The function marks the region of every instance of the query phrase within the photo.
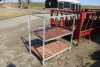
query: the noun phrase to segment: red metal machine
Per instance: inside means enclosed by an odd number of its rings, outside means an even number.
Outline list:
[[[95,12],[80,12],[80,16],[79,21],[77,24],[76,29],[74,35],[77,40],[78,44],[80,40],[80,37],[84,37],[88,36],[90,40],[90,37],[92,33],[93,29],[94,31],[93,25],[95,18]]]
[[[97,31],[96,30],[93,26],[93,25],[95,22],[96,19],[97,21],[96,15],[96,11],[94,10],[51,10],[51,16],[52,16],[54,17],[51,17],[51,23],[50,21],[52,27],[53,26],[57,26],[57,23],[59,23],[59,26],[66,28],[70,27],[71,21],[72,23],[73,22],[73,18],[72,16],[72,21],[71,20],[69,21],[68,22],[67,18],[65,18],[63,14],[66,13],[71,13],[75,15],[76,14],[78,18],[76,19],[75,20],[75,26],[74,37],[77,41],[79,43],[80,42],[80,38],[83,37],[87,37],[85,36],[89,37],[89,40],[93,31]],[[58,13],[56,15],[57,17],[59,12],[61,14],[60,19],[61,20],[57,21],[55,20],[55,16],[52,15],[55,15],[52,13]],[[78,16],[79,14],[79,18]],[[67,19],[67,23],[66,21]]]
[[[51,26],[59,26],[64,27],[64,21],[63,12],[60,12],[61,15],[59,16],[58,17],[59,11],[55,10],[57,11],[53,10],[51,10],[51,17],[50,22]]]

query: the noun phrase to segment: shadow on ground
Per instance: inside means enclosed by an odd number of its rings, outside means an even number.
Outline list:
[[[100,61],[100,50],[96,51],[95,52],[91,54],[91,57],[93,60]]]
[[[100,67],[100,50],[99,50],[95,51],[95,52],[91,54],[91,58],[96,61],[95,63],[90,66],[91,67]],[[100,32],[96,32],[92,37],[92,41],[93,41],[99,44],[100,46]]]
[[[32,46],[37,47],[35,48],[42,46],[43,41],[39,39],[33,39],[35,40],[31,40],[31,42]],[[23,37],[21,37],[21,39],[25,46],[29,46],[29,41],[28,41]]]
[[[97,32],[93,34],[92,37],[92,41],[93,41],[99,44],[100,46],[100,32]]]
[[[100,67],[100,62],[98,62],[100,61],[96,62],[89,67]]]
[[[95,63],[90,66],[91,67],[100,67],[100,50],[96,51],[95,52],[91,54],[91,58],[96,61]]]
[[[39,59],[41,64],[42,58],[42,57],[39,53],[37,49],[37,48],[42,46],[43,41],[42,41],[39,39],[33,39],[35,40],[31,40],[32,47],[34,48],[34,51],[32,51],[32,54],[36,56],[38,60]],[[29,41],[28,41],[23,37],[21,37],[21,39],[28,52],[29,52]],[[36,54],[37,52],[38,54],[39,55]],[[40,56],[41,57],[39,57],[39,56]]]
[[[11,63],[6,66],[8,67],[16,67],[16,65],[12,63]]]

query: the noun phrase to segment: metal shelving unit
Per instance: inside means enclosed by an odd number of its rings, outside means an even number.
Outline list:
[[[72,46],[73,36],[75,21],[75,19],[73,19],[73,21],[72,30],[70,30],[60,27],[46,27],[46,21],[47,23],[46,18],[47,17],[41,16],[36,16],[36,14],[32,14],[32,15],[40,18],[43,19],[43,27],[39,28],[37,28],[37,29],[32,31],[32,34],[35,34],[42,42],[41,46],[38,47],[34,46],[35,45],[31,43],[31,39],[32,41],[31,36],[30,19],[31,15],[28,16],[28,26],[29,40],[29,46],[28,47],[30,51],[30,53],[34,52],[39,58],[40,59],[44,62],[45,61],[54,57],[57,55],[62,53],[67,50],[71,50]],[[67,36],[67,35],[71,35],[71,43],[70,41],[71,45],[67,44],[57,40],[58,39],[62,37]],[[39,44],[34,44],[37,45]]]

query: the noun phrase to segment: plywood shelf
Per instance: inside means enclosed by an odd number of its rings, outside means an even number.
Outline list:
[[[71,31],[60,27],[56,27],[52,28],[46,28],[45,33],[45,42],[57,39],[58,38],[60,38],[64,36],[68,35],[72,33]],[[43,28],[39,29],[36,30],[32,32],[34,33],[34,34],[38,36],[42,41],[43,39]]]
[[[37,57],[38,56],[41,58],[42,57],[44,61],[49,59],[65,51],[69,49],[71,47],[67,44],[65,44],[59,41],[57,41],[44,45],[44,58],[43,55],[43,45],[38,47],[36,47],[37,52],[38,50],[38,54],[35,50],[34,52],[34,47],[35,47],[32,43],[33,46],[32,49],[32,53],[33,51],[36,55],[37,53]],[[40,55],[39,56],[39,54],[40,54]]]

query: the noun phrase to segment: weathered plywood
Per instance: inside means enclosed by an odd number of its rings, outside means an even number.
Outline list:
[[[49,41],[54,39],[62,37],[71,33],[72,32],[68,30],[60,27],[53,27],[55,28],[50,28],[46,29],[45,34],[45,41]],[[42,39],[43,39],[43,29],[39,30],[34,31],[35,34]]]
[[[48,58],[54,55],[59,54],[59,52],[60,52],[70,47],[68,45],[63,43],[59,41],[55,41],[57,42],[53,42],[46,45],[44,45],[44,58],[43,57],[43,50],[43,46],[38,47],[36,48],[41,56],[42,56],[43,60],[44,59]],[[34,49],[31,50],[34,52]]]

